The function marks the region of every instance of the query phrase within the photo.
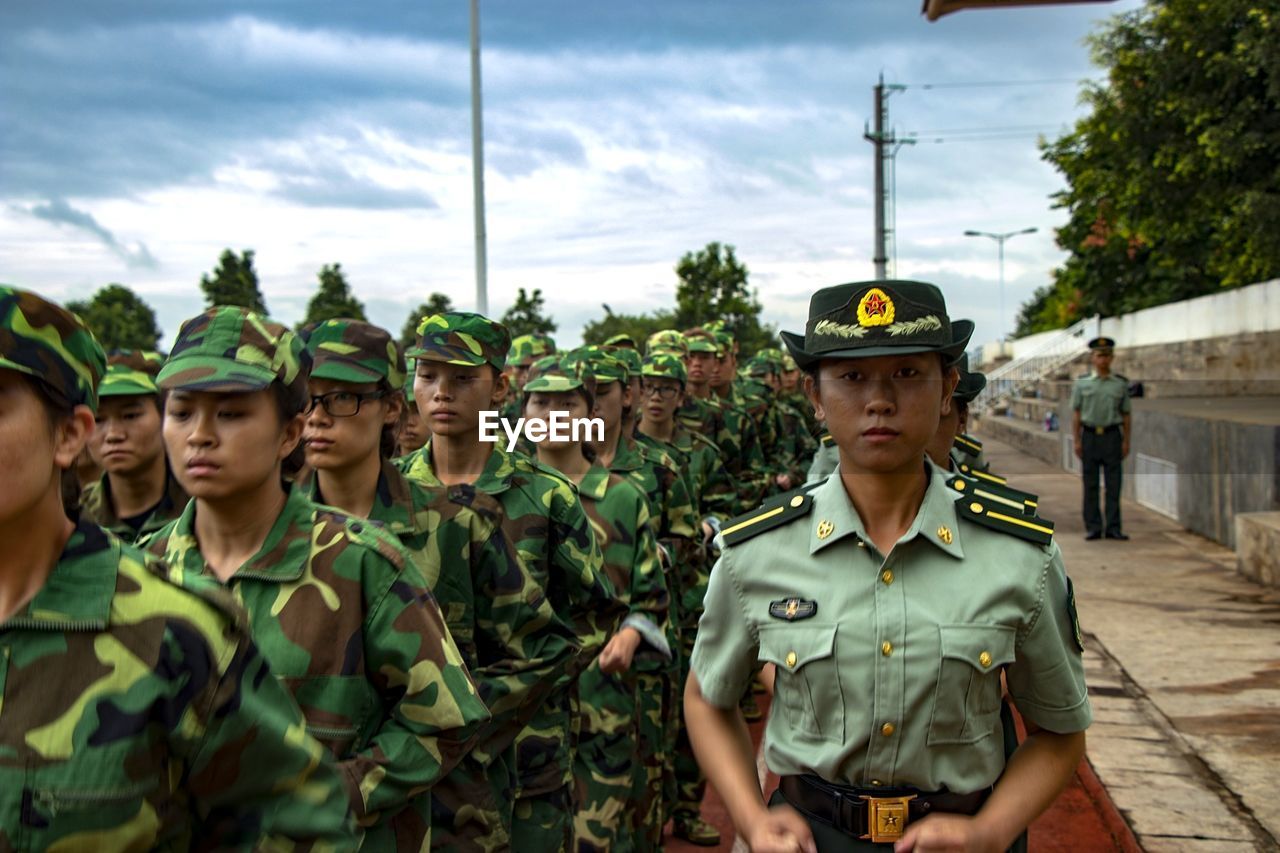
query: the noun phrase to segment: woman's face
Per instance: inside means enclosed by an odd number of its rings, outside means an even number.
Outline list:
[[[490,365],[470,366],[454,365],[419,358],[416,365],[414,383],[414,394],[420,415],[431,434],[445,436],[471,436],[474,441],[479,441],[480,411],[500,409],[508,386],[508,379],[500,374],[495,378],[495,370]]]
[[[107,396],[100,400],[96,420],[96,429],[88,445],[95,462],[107,472],[126,477],[136,473],[150,470],[164,452],[162,433],[162,421],[156,398],[150,395]]]
[[[266,390],[237,393],[174,390],[168,396],[165,407],[163,433],[172,471],[190,496],[205,499],[224,499],[251,492],[268,482],[279,482],[281,463],[297,445],[303,430],[304,418],[300,414],[282,423],[273,390]]]
[[[819,366],[817,382],[806,376],[804,385],[818,417],[825,420],[840,451],[841,464],[856,473],[900,473],[920,467],[926,448],[938,430],[942,412],[950,406],[950,398],[959,377],[953,368],[944,373],[937,353],[926,353],[851,359],[823,359]]]
[[[34,509],[47,496],[50,489],[59,489],[61,472],[72,465],[83,447],[92,428],[92,415],[87,407],[77,407],[77,415],[56,426],[51,425],[45,404],[28,379],[15,371],[0,368],[0,471],[4,472],[4,486],[0,490],[0,522],[20,517]]]
[[[670,422],[683,401],[681,383],[675,380],[656,377],[645,377],[642,382],[639,402],[641,417],[648,422],[664,425]]]
[[[606,384],[597,385],[593,410],[590,415],[601,419],[606,431],[612,430],[623,421],[624,410],[632,405],[630,386],[618,381],[613,381]]]
[[[540,421],[546,423],[547,439],[538,443],[538,447],[561,448],[579,445],[585,437],[585,431],[579,430],[579,440],[575,441],[573,437],[572,422],[576,419],[586,418],[590,413],[586,398],[577,390],[561,392],[535,392],[530,394],[524,409],[527,430],[530,422]],[[551,416],[555,413],[561,413],[560,422],[561,438],[553,439],[551,435]]]
[[[388,393],[375,399],[362,395],[375,394],[379,391],[377,383],[356,383],[314,378],[307,383],[314,406],[306,417],[303,436],[307,465],[320,470],[344,469],[380,455],[380,443],[383,427],[395,424],[399,418],[399,396]],[[358,409],[354,415],[338,416],[331,413],[330,408],[343,413],[358,404]]]

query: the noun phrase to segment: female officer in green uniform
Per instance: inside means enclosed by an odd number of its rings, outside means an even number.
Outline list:
[[[940,290],[931,285],[900,280],[827,287],[813,296],[804,338],[784,333],[784,342],[806,374],[806,391],[841,452],[837,473],[812,491],[779,496],[723,529],[723,553],[712,575],[686,689],[686,719],[694,749],[741,832],[754,851],[868,850],[893,841],[896,850],[1006,849],[1069,780],[1082,754],[1090,716],[1070,589],[1050,528],[1032,519],[1005,514],[947,488],[944,475],[923,456],[958,380],[952,365],[968,341],[954,337]],[[777,666],[774,707],[766,737],[766,761],[783,779],[769,809],[761,797],[748,735],[734,708],[758,660]],[[1030,734],[1006,766],[1000,726],[1001,671]]]
[[[340,781],[318,743],[302,733],[303,717],[283,687],[269,676],[238,607],[216,584],[170,572],[155,559],[113,537],[66,506],[60,484],[93,429],[96,389],[105,368],[103,352],[79,318],[35,294],[0,285],[0,467],[6,479],[0,493],[0,818],[0,850],[352,849],[356,842]]]
[[[431,786],[462,758],[488,716],[424,579],[398,541],[375,525],[312,502],[300,488],[283,485],[282,462],[294,452],[305,424],[302,414],[308,403],[303,344],[294,333],[244,308],[215,307],[183,324],[157,383],[166,392],[164,435],[173,468],[192,499],[180,517],[146,544],[174,567],[219,578],[244,602],[254,634],[275,674],[295,696],[306,717],[307,727],[334,755],[368,850],[419,849],[430,843]]]

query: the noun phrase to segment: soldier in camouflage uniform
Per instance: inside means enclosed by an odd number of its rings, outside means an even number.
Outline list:
[[[554,615],[544,591],[517,557],[513,546],[501,529],[501,504],[467,484],[432,488],[405,478],[388,459],[407,375],[404,359],[386,330],[356,320],[329,320],[318,325],[308,338],[311,405],[303,437],[309,466],[315,473],[304,482],[311,498],[377,522],[400,539],[431,588],[480,694],[493,717],[474,748],[433,790],[432,846],[454,850],[509,850],[514,787],[514,739],[553,688],[556,674],[578,653],[573,633]]]
[[[571,433],[563,440],[553,435],[535,446],[540,461],[557,469],[576,484],[604,558],[604,569],[629,612],[596,661],[579,679],[578,741],[574,764],[575,788],[574,850],[578,852],[658,850],[662,831],[661,810],[653,799],[662,776],[652,776],[637,755],[639,681],[632,661],[654,658],[670,661],[676,640],[670,620],[671,605],[645,498],[630,482],[595,463],[585,435]],[[546,365],[538,361],[524,389],[524,414],[529,420],[547,423],[552,412],[562,412],[569,418],[586,418],[593,406],[594,379],[566,358]]]
[[[369,850],[421,849],[430,843],[431,788],[463,757],[489,718],[423,576],[396,539],[376,525],[310,501],[303,489],[282,487],[282,462],[298,445],[308,401],[303,346],[297,335],[245,309],[217,306],[183,324],[157,383],[166,390],[165,439],[175,472],[193,498],[179,519],[150,538],[146,546],[177,569],[216,576],[245,604],[256,640],[277,676],[294,695],[306,716],[307,727],[334,755]]]
[[[161,402],[154,378],[163,362],[161,354],[138,351],[124,351],[110,356],[98,390],[99,402],[95,429],[88,446],[94,460],[106,470],[102,477],[84,490],[81,500],[81,513],[121,538],[132,542],[162,527],[178,515],[187,503],[187,496],[169,470],[161,433]]]
[[[405,404],[404,411],[399,431],[396,452],[397,456],[407,455],[423,447],[429,438],[430,434],[418,410],[416,402],[412,392],[412,385],[407,383],[402,393]]]
[[[499,415],[513,422],[520,416],[522,388],[535,361],[556,354],[556,343],[550,336],[542,334],[527,334],[512,338],[504,370],[509,380],[507,392]]]
[[[740,380],[740,386],[746,396],[756,396],[768,401],[776,414],[778,439],[776,449],[782,470],[775,480],[776,488],[785,491],[802,484],[818,442],[811,435],[805,417],[780,395],[781,352],[776,350],[764,350],[748,361],[745,367],[746,377]]]
[[[170,571],[155,559],[111,536],[84,517],[69,517],[58,479],[73,463],[93,426],[96,387],[106,367],[103,352],[79,318],[34,294],[0,285],[0,467],[6,478],[0,497],[0,535],[5,542],[0,571],[0,850],[287,849],[350,850],[358,843],[340,780],[320,745],[305,734],[301,712],[275,678],[248,633],[243,612],[218,585]]]
[[[502,506],[502,526],[522,561],[548,595],[554,612],[573,629],[582,650],[573,665],[562,668],[551,696],[516,740],[517,795],[512,834],[521,850],[542,851],[566,849],[571,842],[572,780],[571,709],[578,673],[597,656],[625,610],[601,566],[601,554],[573,485],[558,472],[519,452],[506,452],[501,429],[498,443],[481,442],[478,427],[481,410],[494,410],[505,395],[508,382],[502,371],[511,340],[504,326],[480,315],[461,311],[425,317],[418,330],[418,343],[405,354],[416,361],[415,396],[433,434],[427,445],[399,462],[407,478],[432,486],[472,483],[477,491],[493,496]]]
[[[810,436],[813,440],[815,446],[823,430],[814,413],[812,404],[805,396],[800,381],[801,372],[790,353],[773,348],[765,351],[772,357],[773,353],[780,353],[780,367],[778,397],[788,403],[803,416]]]

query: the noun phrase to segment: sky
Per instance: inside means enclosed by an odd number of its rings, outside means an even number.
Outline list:
[[[1050,199],[1064,184],[1037,149],[1037,134],[1054,139],[1080,115],[1081,81],[1099,76],[1084,39],[1109,17],[1140,7],[1138,0],[956,13],[929,24],[916,0],[616,0],[481,0],[489,309],[499,317],[520,287],[542,289],[561,347],[577,343],[583,325],[605,312],[645,312],[674,305],[677,259],[714,241],[734,245],[764,308],[762,319],[784,329],[802,329],[811,292],[826,285],[873,278],[873,147],[863,138],[877,78],[906,87],[889,96],[890,125],[902,140],[895,164],[895,274],[941,285],[952,315],[976,320],[975,344],[1011,331],[1017,309],[1065,258],[1052,233],[1066,218]],[[465,311],[475,307],[468,2],[382,1],[5,0],[0,18],[0,279],[61,300],[84,299],[109,282],[128,284],[154,307],[167,338],[205,305],[198,284],[224,248],[253,249],[267,307],[282,322],[301,319],[321,265],[340,262],[371,319],[398,333],[410,310],[438,290]],[[1005,287],[999,287],[996,242],[962,235],[965,230],[1000,232],[1038,228],[1006,242]]]

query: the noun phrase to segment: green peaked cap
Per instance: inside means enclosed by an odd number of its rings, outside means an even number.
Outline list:
[[[969,370],[968,354],[964,353],[956,364],[960,374],[960,379],[952,398],[966,403],[970,403],[986,388],[987,380],[984,373]]]
[[[676,380],[683,386],[687,381],[687,371],[683,360],[674,354],[658,352],[646,357],[643,364],[641,375],[647,377],[664,378]]]
[[[669,352],[682,358],[687,356],[689,351],[688,344],[683,334],[677,330],[671,329],[657,331],[648,337],[646,344],[647,353]]]
[[[553,355],[538,359],[530,368],[529,377],[524,386],[523,393],[527,395],[535,392],[554,393],[566,392],[581,389],[586,393],[589,401],[593,401],[596,383],[594,378],[584,370],[582,362],[573,360],[567,355],[562,357]]]
[[[627,363],[619,356],[622,351],[589,344],[571,351],[565,357],[568,363],[577,367],[586,375],[592,376],[597,384],[607,384],[615,381],[624,383],[628,381],[628,372]]]
[[[529,365],[534,361],[549,355],[556,354],[556,345],[554,339],[546,335],[538,334],[528,334],[518,336],[512,339],[509,353],[507,359],[507,363],[515,365]]]
[[[446,312],[424,317],[417,327],[418,340],[406,352],[406,357],[458,365],[472,366],[491,365],[500,371],[504,368],[511,345],[511,337],[505,326],[483,315],[470,312]]]
[[[98,394],[100,398],[115,396],[159,395],[159,389],[156,383],[156,377],[164,362],[164,356],[158,352],[141,350],[118,350],[108,355],[106,372],[98,385]]]
[[[10,369],[37,379],[56,397],[71,406],[86,405],[97,411],[97,387],[106,369],[105,353],[81,318],[57,304],[35,293],[0,284],[0,369]]]
[[[307,338],[306,348],[311,360],[310,376],[318,378],[355,383],[385,382],[393,391],[404,387],[407,376],[404,357],[390,333],[381,327],[366,322],[349,319],[331,319],[316,325]]]
[[[930,283],[899,280],[878,280],[843,284],[819,290],[812,295],[804,336],[789,332],[780,332],[784,343],[800,368],[811,367],[824,358],[855,358],[937,352],[953,363],[964,350],[973,331],[973,322],[965,320],[950,321],[941,289]]]
[[[156,379],[160,389],[223,392],[244,392],[264,389],[278,381],[289,394],[290,403],[300,409],[307,399],[305,353],[301,338],[288,328],[246,308],[235,306],[216,306],[182,323],[170,354]]]

